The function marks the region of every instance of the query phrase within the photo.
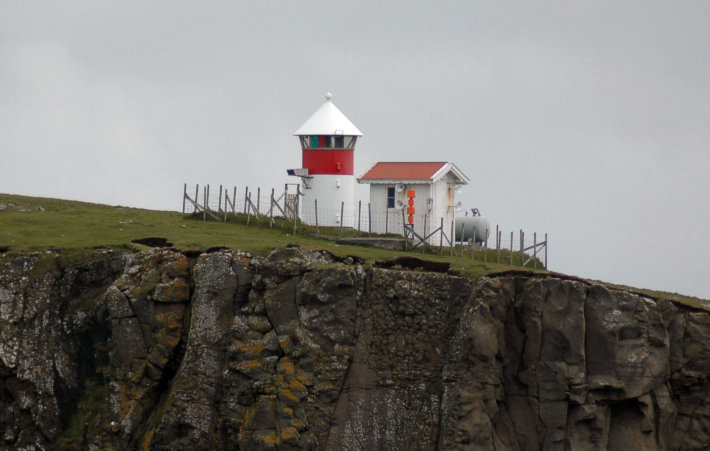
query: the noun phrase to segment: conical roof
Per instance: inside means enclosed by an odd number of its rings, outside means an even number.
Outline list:
[[[331,102],[332,96],[328,93],[326,96],[327,101],[293,134],[297,136],[327,135],[363,136],[360,130]]]

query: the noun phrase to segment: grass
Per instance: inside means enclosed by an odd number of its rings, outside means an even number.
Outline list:
[[[494,263],[498,256],[494,250],[489,250],[485,262],[482,251],[477,252],[475,261],[466,249],[463,257],[459,257],[460,248],[452,256],[446,252],[442,255],[428,253],[420,248],[408,252],[388,251],[367,247],[340,245],[332,241],[314,238],[315,228],[300,225],[294,235],[293,223],[279,219],[272,230],[267,219],[255,220],[253,216],[248,227],[245,215],[229,216],[227,223],[212,220],[202,221],[201,217],[183,217],[182,213],[102,205],[73,201],[0,194],[0,253],[15,253],[52,248],[62,249],[61,258],[70,262],[80,258],[98,247],[123,249],[130,247],[142,250],[146,247],[130,243],[132,239],[154,236],[167,238],[176,248],[184,250],[205,250],[211,247],[223,246],[248,251],[255,255],[265,255],[271,250],[293,244],[306,248],[325,249],[340,257],[354,255],[363,259],[366,264],[399,256],[414,255],[432,260],[451,263],[452,269],[475,280],[479,276],[513,269],[543,272],[535,269]],[[665,299],[710,311],[710,302],[674,293],[635,289],[607,284],[612,289],[626,289],[657,298]],[[338,235],[339,230],[320,227],[320,234]],[[366,236],[366,233],[349,230],[343,236]],[[509,251],[501,251],[501,262],[509,262]],[[519,264],[519,255],[514,253],[514,263]]]
[[[0,202],[9,206],[0,213],[0,246],[9,246],[11,250],[25,250],[51,247],[65,249],[124,246],[133,239],[151,236],[163,236],[174,242],[175,246],[183,249],[208,247],[247,241],[253,249],[263,250],[272,245],[267,236],[255,236],[246,241],[246,235],[233,228],[227,229],[222,223],[184,220],[181,214],[122,207],[115,207],[79,202],[5,195],[0,194]],[[11,203],[18,207],[9,207]]]
[[[357,255],[367,263],[412,254],[408,252],[387,251],[368,247],[341,245],[331,241],[314,238],[315,228],[299,225],[296,234],[293,233],[293,223],[279,219],[273,229],[269,228],[268,218],[257,221],[252,217],[248,227],[244,215],[231,216],[226,223],[210,220],[202,222],[201,217],[183,217],[181,213],[109,206],[80,202],[0,194],[0,204],[5,204],[5,209],[0,212],[0,247],[12,253],[53,248],[62,249],[64,254],[79,255],[96,247],[117,248],[134,247],[141,250],[145,247],[129,243],[132,239],[154,236],[165,237],[177,248],[184,250],[202,250],[218,246],[242,249],[256,255],[263,255],[274,249],[294,244],[307,248],[325,249],[338,256]],[[455,270],[473,277],[493,271],[508,269],[507,265],[483,262],[466,257],[449,256],[428,254],[424,257],[434,260],[450,262]],[[339,230],[320,227],[320,234],[338,235]],[[367,236],[365,232],[345,231],[344,236]],[[425,250],[417,250],[421,254],[426,254]],[[491,252],[489,260],[493,261],[494,257]],[[482,258],[480,251],[476,258]]]

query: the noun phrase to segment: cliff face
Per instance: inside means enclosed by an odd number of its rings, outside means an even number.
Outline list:
[[[265,448],[364,449],[706,449],[710,446],[710,315],[662,301],[573,280],[513,274],[481,279],[474,285],[470,280],[446,273],[363,267],[351,258],[338,261],[328,253],[287,248],[260,259],[229,249],[192,258],[168,249],[128,255],[103,250],[80,264],[61,264],[58,256],[48,253],[0,259],[0,449],[47,449],[53,446],[104,449],[261,449]]]

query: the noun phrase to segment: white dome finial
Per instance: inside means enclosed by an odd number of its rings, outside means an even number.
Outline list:
[[[325,97],[327,101],[330,101],[332,99],[332,95],[329,91],[328,93],[326,93]]]

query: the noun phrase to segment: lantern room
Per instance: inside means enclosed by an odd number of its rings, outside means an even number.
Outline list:
[[[312,136],[300,136],[301,146],[303,150],[312,149],[343,149],[354,150],[356,139],[357,141],[357,136],[330,135],[314,135]]]

